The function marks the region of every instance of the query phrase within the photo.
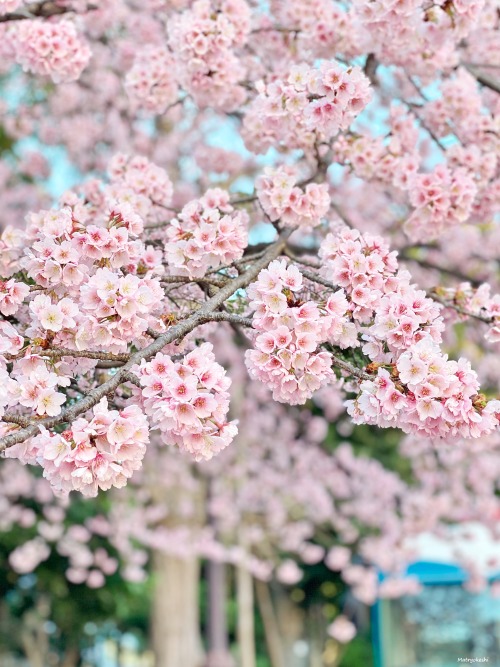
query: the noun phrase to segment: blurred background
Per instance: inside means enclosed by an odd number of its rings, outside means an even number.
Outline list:
[[[437,511],[421,471],[422,453],[411,460],[401,455],[401,434],[351,425],[340,416],[323,433],[324,416],[292,412],[270,402],[261,405],[259,427],[250,429],[248,416],[242,415],[240,448],[228,448],[215,463],[192,464],[170,448],[156,450],[133,486],[85,500],[75,493],[67,500],[56,498],[37,470],[6,460],[0,468],[0,666],[5,667],[298,667],[449,667],[460,657],[489,658],[489,664],[500,664],[500,583],[496,583],[499,547],[479,520],[446,525],[426,516]],[[419,495],[427,499],[418,518],[409,514]],[[309,427],[309,433],[301,432],[301,418]],[[397,552],[399,566],[395,573],[393,557]]]

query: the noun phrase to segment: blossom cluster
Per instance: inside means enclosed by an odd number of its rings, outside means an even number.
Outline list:
[[[14,327],[11,323],[5,320],[0,320],[0,355],[10,354],[11,355],[15,355],[23,348],[24,342],[24,338]]]
[[[183,357],[182,361],[174,362],[170,356],[159,353],[149,362],[141,362],[138,372],[142,387],[141,392],[144,408],[155,427],[160,429],[164,444],[175,445],[198,461],[209,459],[230,444],[237,432],[236,422],[227,422],[230,380],[226,375],[225,370],[215,360],[211,343],[204,343]]]
[[[23,231],[8,224],[3,230],[0,235],[0,276],[7,277],[13,275],[17,269],[17,263],[24,250],[25,237]]]
[[[398,282],[395,276],[398,266],[395,251],[390,251],[388,243],[380,237],[369,234],[362,234],[356,230],[345,230],[338,234],[329,233],[320,246],[319,254],[322,261],[322,273],[328,280],[344,289],[350,300],[349,308],[352,318],[361,323],[369,322],[380,305],[383,295],[394,290]]]
[[[160,114],[165,113],[169,106],[175,103],[178,97],[178,86],[174,74],[175,61],[171,53],[165,47],[147,46],[136,55],[133,66],[126,75],[125,82],[125,87],[134,108],[142,109],[153,114]]]
[[[68,387],[71,379],[61,372],[54,372],[54,368],[49,370],[44,360],[39,356],[29,354],[15,362],[11,376],[3,389],[9,393],[9,402],[12,406],[17,404],[32,409],[38,416],[55,416],[60,414],[62,405],[67,401],[64,393],[57,391],[58,386]]]
[[[240,84],[245,75],[245,69],[235,51],[245,43],[250,29],[250,7],[244,0],[195,0],[190,8],[179,14],[172,16],[168,26],[169,45],[176,57],[178,79],[187,93],[191,95],[197,104],[203,106],[212,106],[217,109],[228,110],[234,109],[245,100],[245,90]]]
[[[477,187],[471,175],[464,168],[458,168],[453,171],[443,165],[438,165],[430,174],[415,174],[409,183],[409,193],[410,203],[416,208],[405,223],[405,230],[414,241],[438,238],[445,230],[464,222],[469,218],[477,191]]]
[[[361,385],[361,394],[356,400],[348,403],[348,411],[355,423],[371,423],[383,426],[396,426],[407,432],[420,432],[432,437],[481,437],[490,433],[498,427],[500,416],[500,401],[488,401],[479,393],[479,384],[476,373],[472,370],[468,361],[460,358],[458,362],[450,360],[430,338],[424,338],[400,356],[390,372],[384,368],[378,368],[376,379],[364,381]]]
[[[100,347],[107,349],[121,348],[141,335],[149,326],[148,315],[159,306],[163,297],[163,291],[158,280],[151,278],[140,278],[136,275],[130,274],[123,276],[106,268],[100,268],[95,273],[81,288],[81,304],[83,309],[90,316],[86,323],[87,328],[86,337],[93,338]]]
[[[298,294],[303,287],[303,278],[297,267],[287,265],[285,261],[275,260],[259,274],[258,280],[249,287],[250,306],[254,309],[253,326],[260,332],[255,341],[256,349],[248,350],[245,355],[246,364],[251,376],[265,383],[272,391],[275,400],[292,404],[304,403],[317,390],[335,378],[332,368],[332,359],[329,352],[319,349],[322,343],[329,341],[345,348],[352,342],[352,334],[356,335],[354,327],[345,317],[349,305],[342,289],[329,297],[321,310],[314,301],[301,301]]]
[[[258,85],[258,95],[251,104],[245,116],[242,133],[248,148],[256,152],[266,152],[268,148],[278,145],[294,148],[310,149],[315,143],[330,141],[341,129],[346,129],[371,100],[371,93],[369,81],[360,68],[356,66],[345,69],[334,60],[322,62],[317,68],[304,64],[292,66],[287,77],[266,84],[261,81]]]
[[[464,168],[473,179],[478,190],[473,206],[470,222],[479,222],[489,219],[493,219],[500,205],[500,180],[498,176],[499,162],[496,150],[492,147],[483,149],[475,143],[470,145],[453,145],[447,152],[449,168]]]
[[[269,169],[256,180],[256,191],[260,202],[269,219],[274,222],[280,220],[283,225],[292,226],[314,227],[320,224],[322,219],[328,212],[330,205],[330,200],[327,184],[308,183],[303,189],[297,185],[297,176],[292,169],[281,168],[277,169]]]
[[[408,275],[400,271],[397,275],[398,282],[395,289],[381,298],[374,317],[373,325],[366,330],[366,337],[371,341],[363,349],[373,361],[380,362],[387,358],[384,349],[393,354],[410,348],[424,338],[429,337],[437,343],[441,343],[441,334],[444,329],[440,306],[426,295],[423,290],[418,290],[407,282]]]
[[[289,0],[285,4],[279,0],[271,0],[272,10],[280,25],[291,30],[299,30],[296,39],[296,46],[300,55],[305,57],[312,53],[316,57],[330,57],[332,53],[341,53],[348,57],[358,54],[362,48],[362,37],[359,30],[359,22],[352,11],[348,11],[343,7],[328,0]]]
[[[484,0],[460,0],[442,1],[428,4],[419,0],[410,0],[400,3],[383,0],[367,3],[363,0],[353,0],[351,7],[357,29],[357,37],[361,42],[369,40],[370,48],[380,62],[396,64],[403,67],[409,72],[428,79],[438,70],[452,67],[457,64],[458,55],[456,51],[456,45],[473,30],[484,6]]]
[[[218,187],[207,191],[200,199],[194,200],[185,205],[177,217],[172,220],[167,230],[168,239],[165,245],[165,254],[168,265],[176,268],[181,275],[188,275],[192,278],[202,278],[209,269],[215,269],[242,257],[247,241],[248,214],[244,210],[236,211],[230,203],[229,194]]]
[[[144,252],[144,245],[134,238],[143,230],[143,221],[131,204],[114,202],[104,218],[106,226],[101,226],[101,219],[89,220],[87,224],[81,224],[76,220],[74,207],[79,205],[76,197],[72,202],[73,207],[67,206],[57,210],[43,211],[29,216],[29,232],[36,238],[31,247],[27,248],[21,262],[29,277],[42,287],[49,288],[57,293],[79,294],[81,285],[88,277],[94,264],[98,266],[103,261],[115,269],[126,266],[129,271],[137,266]]]
[[[137,156],[131,157],[122,153],[118,153],[111,160],[108,167],[108,171],[111,181],[104,191],[104,197],[112,201],[130,202],[145,221],[152,221],[165,214],[165,209],[171,205],[173,193],[173,185],[166,171],[143,156]]]
[[[82,417],[73,421],[69,429],[61,433],[51,433],[40,424],[41,433],[22,444],[9,449],[6,456],[19,458],[23,463],[38,463],[43,469],[44,475],[56,491],[65,494],[73,490],[77,490],[88,496],[96,496],[99,489],[108,490],[113,486],[123,487],[134,471],[140,468],[149,438],[149,429],[146,417],[138,406],[130,405],[119,411],[109,409],[107,399],[103,398],[93,409],[93,416],[91,420]]]
[[[12,279],[7,281],[0,281],[0,312],[5,316],[9,316],[15,314],[23,301],[30,291],[29,286],[24,283]]]
[[[423,110],[426,122],[438,137],[444,137],[454,133],[463,144],[472,143],[484,151],[497,149],[498,145],[495,137],[497,122],[497,116],[484,105],[481,93],[476,78],[463,67],[458,67],[453,77],[446,78],[441,85],[441,96],[427,103]]]
[[[74,228],[73,213],[70,207],[63,207],[59,209],[45,210],[28,214],[27,219],[28,226],[27,234],[33,242],[32,246],[24,249],[24,255],[20,260],[21,267],[26,270],[28,276],[44,287],[55,287],[60,283],[68,285],[81,282],[83,278],[84,264],[77,251],[69,241]]]
[[[35,19],[18,21],[5,36],[11,44],[16,62],[22,66],[25,71],[38,75],[50,76],[54,83],[70,82],[78,79],[88,64],[92,53],[87,43],[80,37],[74,24],[69,21],[52,22]]]
[[[387,137],[375,137],[368,133],[358,133],[339,136],[333,147],[337,160],[350,168],[355,175],[366,180],[374,180],[389,184],[399,189],[406,190],[410,180],[417,171],[419,167],[421,159],[417,148],[419,133],[413,114],[405,112],[401,105],[392,104],[390,108],[390,131]]]
[[[462,358],[457,362],[449,360],[439,347],[444,326],[439,306],[409,282],[409,273],[398,270],[395,254],[389,252],[388,245],[381,238],[349,230],[337,236],[330,234],[325,240],[320,251],[324,264],[323,272],[335,283],[344,288],[350,301],[349,305],[350,313],[364,342],[362,350],[372,361],[370,368],[377,376],[372,380],[364,380],[360,387],[361,394],[354,400],[347,402],[349,413],[355,422],[397,426],[407,431],[418,431],[435,436],[456,436],[479,437],[496,428],[498,421],[494,414],[498,409],[495,401],[488,402],[480,395],[477,374],[471,370],[469,363]]]

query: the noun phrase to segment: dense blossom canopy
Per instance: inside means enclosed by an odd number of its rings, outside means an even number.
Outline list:
[[[397,569],[404,559],[403,537],[455,520],[475,518],[491,523],[498,509],[492,480],[480,511],[469,496],[499,440],[500,336],[499,254],[500,244],[500,14],[497,0],[310,0],[194,0],[40,1],[0,0],[0,73],[6,94],[0,108],[0,450],[7,457],[37,466],[60,497],[74,490],[89,496],[123,485],[155,526],[156,499],[136,490],[156,470],[172,470],[163,480],[196,488],[191,462],[213,482],[212,521],[217,538],[201,529],[185,541],[205,556],[222,548],[227,559],[244,561],[265,578],[279,553],[293,553],[307,562],[324,559],[368,602],[378,593],[374,566]],[[400,479],[377,463],[357,458],[346,443],[330,455],[322,449],[327,419],[340,418],[347,436],[353,424],[395,428],[406,434],[404,447],[422,491],[412,493]],[[128,556],[131,542],[169,541],[144,518],[140,532],[111,537]],[[44,560],[48,540],[41,534],[12,557],[14,564]],[[315,526],[325,525],[343,544],[328,551],[312,543]],[[353,632],[347,619],[339,618],[328,632],[347,641]],[[245,550],[231,551],[240,520],[247,529]],[[69,566],[70,577],[83,581],[90,577],[89,566]],[[428,517],[422,501],[440,492],[441,502]],[[301,574],[285,561],[278,571],[289,582]],[[385,584],[387,596],[409,588],[399,581]],[[217,481],[214,471],[224,465],[232,482]],[[285,527],[293,505],[304,520]],[[365,569],[350,562],[356,550],[369,563]],[[261,525],[244,524],[247,516],[262,515]],[[126,516],[129,495],[114,510]],[[103,555],[101,572],[114,569]],[[282,491],[296,482],[290,498]]]

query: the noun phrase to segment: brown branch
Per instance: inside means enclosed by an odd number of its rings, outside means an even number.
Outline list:
[[[464,308],[458,304],[452,301],[450,302],[433,292],[431,292],[429,296],[435,301],[436,301],[442,305],[446,308],[451,309],[462,315],[466,317],[475,319],[490,325],[494,323],[494,318],[489,316],[483,316],[478,313],[475,313]]]
[[[232,200],[230,200],[230,204],[233,206],[242,205],[250,203],[252,203],[258,200],[258,199],[257,195],[251,195],[247,196],[242,196]]]
[[[227,284],[229,278],[218,277],[209,278],[205,277],[201,278],[191,278],[187,276],[177,276],[165,276],[160,279],[160,284],[206,284],[213,285],[218,287],[222,287]]]
[[[494,78],[488,74],[480,73],[474,66],[468,65],[464,65],[467,70],[473,75],[480,84],[487,87],[495,92],[500,94],[500,81]]]
[[[90,391],[85,397],[62,411],[60,415],[43,419],[15,432],[0,438],[0,452],[37,434],[41,424],[49,429],[61,423],[70,423],[96,405],[102,398],[115,391],[126,379],[128,374],[134,366],[143,360],[147,361],[151,359],[167,345],[185,336],[200,324],[204,322],[229,298],[239,289],[246,287],[272,261],[281,254],[293,229],[283,231],[277,241],[269,247],[264,256],[253,264],[247,271],[236,278],[222,288],[202,306],[186,319],[171,327],[148,346],[134,353],[123,367],[119,368],[111,378],[99,386]]]
[[[378,80],[376,72],[378,67],[379,63],[376,57],[372,52],[367,56],[363,70],[365,74],[368,78],[373,86],[378,85]]]
[[[31,20],[37,18],[48,18],[54,16],[59,16],[68,13],[74,13],[74,10],[70,8],[61,6],[52,1],[47,1],[45,2],[32,3],[26,6],[26,11],[8,13],[0,16],[0,23],[24,20]],[[98,5],[88,4],[85,11],[92,11],[98,9]]]
[[[288,248],[285,251],[286,256],[287,256],[293,261],[309,267],[311,268],[318,269],[321,267],[318,263],[311,260],[307,260],[299,257]],[[300,269],[303,274],[305,275],[303,269]]]
[[[80,350],[75,350],[64,348],[53,348],[55,349],[41,350],[32,353],[42,357],[49,357],[53,359],[59,359],[65,356],[77,358],[86,358],[104,361],[125,362],[129,359],[130,355],[126,353],[114,354],[100,351]],[[5,359],[8,361],[13,361],[24,357],[27,350],[24,350],[16,355],[5,355]]]
[[[224,321],[232,324],[239,325],[251,328],[253,327],[253,319],[245,317],[235,314],[227,312],[216,312],[208,315],[205,320],[201,320],[200,324],[204,323],[213,322]]]
[[[331,207],[337,214],[339,216],[346,226],[352,229],[355,229],[355,226],[349,218],[345,213],[341,207],[332,201],[330,205],[330,209]]]
[[[361,380],[373,380],[373,376],[371,376],[362,370],[343,360],[338,357],[332,352],[330,352],[333,360],[333,365],[345,371],[350,375],[354,376]]]
[[[12,413],[5,413],[2,418],[3,422],[14,424],[24,427],[30,426],[34,422],[30,418],[25,416]]]
[[[415,262],[424,268],[438,271],[464,282],[469,282],[474,286],[481,284],[481,280],[473,278],[462,272],[457,269],[447,267],[439,265],[427,259],[410,256],[404,252],[400,252],[400,258],[404,261],[408,262],[409,261]]]
[[[299,28],[289,28],[281,26],[268,26],[266,27],[256,28],[251,31],[251,34],[257,34],[267,32],[277,32],[287,34],[294,34],[296,35],[301,33],[303,31]]]
[[[338,287],[329,281],[307,270],[301,268],[300,270],[302,275],[309,280],[316,283],[328,288],[333,291],[338,291]]]

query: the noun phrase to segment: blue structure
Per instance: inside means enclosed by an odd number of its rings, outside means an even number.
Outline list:
[[[468,579],[468,573],[456,565],[430,561],[420,561],[409,566],[406,573],[417,578],[424,587],[419,595],[393,599],[380,599],[372,609],[372,632],[376,667],[449,667],[461,664],[487,665],[491,667],[500,667],[500,597],[493,597],[489,590],[479,593],[471,593],[462,587]],[[476,658],[477,662],[460,662],[459,658]],[[490,583],[500,580],[500,573],[489,578]]]

